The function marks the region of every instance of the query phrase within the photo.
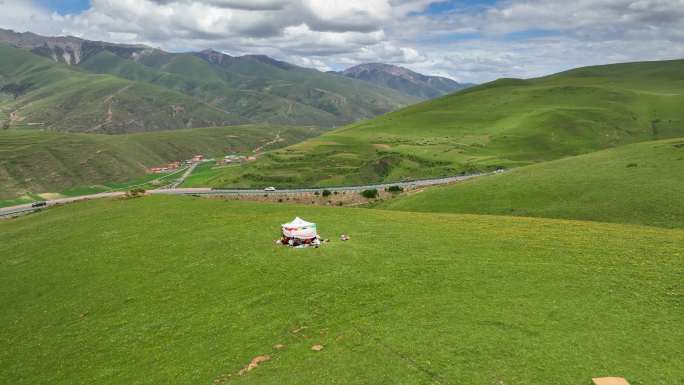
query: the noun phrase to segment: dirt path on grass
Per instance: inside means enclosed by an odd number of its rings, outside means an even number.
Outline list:
[[[265,148],[269,146],[277,143],[284,140],[284,139],[281,138],[280,132],[277,132],[275,138],[272,140],[258,147],[253,150],[253,153],[259,153]]]
[[[108,104],[107,110],[105,114],[105,121],[93,127],[89,130],[87,132],[97,131],[106,125],[111,124],[113,120],[113,109],[112,111],[113,100],[116,96],[126,91],[131,88],[134,84],[130,84],[120,89],[108,96],[103,100],[103,104]]]

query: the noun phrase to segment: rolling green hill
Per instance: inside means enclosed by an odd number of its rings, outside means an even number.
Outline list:
[[[373,117],[412,103],[419,99],[386,88],[336,75],[296,66],[263,56],[250,55],[239,57],[233,57],[214,51],[206,51],[195,53],[169,53],[156,50],[143,52],[133,60],[121,58],[108,51],[104,51],[80,63],[80,67],[92,72],[112,74],[130,79],[139,80],[174,89],[200,98],[215,107],[236,113],[246,120],[253,122],[268,122],[276,124],[303,124],[325,126],[341,125],[361,119]]]
[[[197,153],[202,153],[209,156],[221,156],[231,152],[248,153],[255,148],[273,140],[276,135],[280,135],[281,140],[272,144],[267,149],[281,147],[320,134],[320,129],[308,127],[299,128],[263,126],[239,126],[177,130],[121,135],[88,134],[45,132],[34,130],[0,130],[0,199],[9,199],[28,193],[59,192],[73,187],[116,182],[127,182],[145,175],[146,167],[160,165],[170,161],[186,159]]]
[[[0,41],[26,50],[54,61],[71,65],[89,72],[112,75],[145,84],[150,84],[172,90],[197,99],[207,106],[230,116],[233,121],[256,123],[314,125],[332,127],[379,115],[418,101],[416,97],[367,82],[296,66],[259,55],[249,55],[234,57],[211,50],[193,53],[171,53],[141,45],[127,45],[90,41],[72,37],[46,37],[30,33],[21,34],[0,29]]]
[[[490,170],[500,167],[508,168],[546,161],[636,142],[684,136],[684,60],[619,64],[579,69],[547,77],[529,80],[503,79],[409,107],[365,122],[354,124],[300,144],[273,153],[250,167],[216,174],[211,180],[211,185],[326,185],[422,178]]]
[[[592,376],[621,375],[635,385],[681,383],[683,378],[681,313],[684,231],[599,223],[488,216],[415,213],[233,202],[187,198],[153,197],[130,200],[98,201],[60,207],[15,220],[0,222],[0,342],[0,368],[4,381],[16,385],[44,383],[57,384],[261,384],[495,384],[566,385],[589,384]],[[281,224],[296,215],[317,222],[320,233],[334,240],[318,249],[290,249],[272,244]],[[255,357],[268,354],[270,359],[242,376],[237,373]],[[340,233],[352,234],[349,243],[335,240]],[[317,352],[310,348],[318,343],[324,348]]]
[[[83,132],[116,133],[224,125],[245,121],[237,115],[223,111],[180,93],[146,83],[134,82],[108,75],[94,75],[52,61],[23,50],[0,43],[0,95],[0,120],[3,127],[28,127],[62,131]]]
[[[474,179],[451,186],[435,188],[380,204],[381,208],[409,211],[420,211],[511,215],[589,220],[684,228],[684,138],[640,143],[515,169],[507,173]]]

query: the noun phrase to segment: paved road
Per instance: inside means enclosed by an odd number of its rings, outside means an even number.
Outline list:
[[[355,191],[361,191],[369,189],[376,189],[381,190],[393,186],[398,186],[404,188],[413,188],[424,187],[454,183],[481,176],[493,174],[494,173],[488,173],[484,174],[478,174],[402,182],[356,186],[321,187],[313,188],[285,189],[267,192],[262,189],[223,189],[201,188],[166,188],[147,191],[150,194],[157,195],[161,194],[166,195],[188,195],[211,196],[262,195],[262,194],[281,195],[322,192],[324,190],[328,190],[332,192]],[[85,200],[103,198],[120,197],[125,195],[125,192],[109,192],[82,196],[58,199],[46,201],[47,206],[51,206]],[[34,208],[31,204],[25,204],[23,205],[0,208],[0,217],[14,216],[28,212],[37,211],[45,207]],[[193,171],[189,170],[181,179],[186,177]]]
[[[182,176],[172,183],[169,187],[171,189],[175,189],[184,182],[187,177],[190,176],[195,169],[200,163],[198,162],[194,162],[182,175]]]
[[[310,188],[284,189],[268,192],[261,189],[223,189],[201,188],[183,188],[150,190],[148,193],[153,194],[178,195],[224,196],[245,195],[261,195],[265,194],[274,195],[281,195],[322,192],[324,190],[328,190],[332,192],[353,191],[361,191],[369,189],[376,189],[381,190],[393,186],[398,186],[404,188],[411,188],[424,187],[454,183],[489,174],[474,174],[470,175],[412,181],[356,186],[322,187]]]
[[[125,195],[125,192],[108,192],[96,194],[50,200],[45,201],[47,206],[39,207],[32,207],[32,203],[2,208],[0,208],[0,217],[14,216],[29,212],[40,210],[47,207],[52,206],[80,201],[103,198],[121,197]]]

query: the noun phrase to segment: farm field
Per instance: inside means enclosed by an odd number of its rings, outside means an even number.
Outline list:
[[[264,125],[246,125],[240,126],[176,130],[122,135],[108,135],[48,132],[33,130],[10,130],[0,131],[0,199],[15,199],[28,193],[61,192],[69,190],[92,190],[138,183],[142,179],[156,177],[144,175],[146,168],[177,160],[187,159],[198,153],[208,156],[222,156],[228,153],[250,153],[256,147],[272,142],[266,149],[282,147],[320,134],[321,129],[310,127],[279,127]],[[281,135],[279,141],[272,141],[277,134]]]
[[[0,224],[0,306],[11,311],[0,312],[0,371],[5,382],[16,384],[170,384],[297,384],[319,382],[330,384],[589,384],[591,376],[624,375],[632,385],[684,383],[682,314],[681,309],[684,238],[682,230],[629,225],[546,219],[266,204],[172,197],[149,197],[130,200],[100,200],[54,208]],[[296,215],[317,223],[321,234],[334,240],[318,249],[291,249],[274,245],[280,225]],[[242,376],[237,373],[255,357],[268,354],[270,359]],[[352,235],[349,242],[336,241],[341,233]],[[320,343],[322,351],[310,349]]]
[[[502,174],[478,178],[450,186],[432,188],[409,196],[380,203],[376,207],[406,211],[494,214],[590,220],[684,228],[684,138],[634,144],[574,157],[518,168]]]
[[[354,124],[272,153],[246,168],[223,170],[208,180],[215,187],[271,185],[284,186],[339,185],[433,177],[523,166],[637,142],[680,137],[684,135],[684,81],[681,77],[684,66],[684,60],[619,64],[583,68],[531,80],[502,79],[419,104],[366,121]]]

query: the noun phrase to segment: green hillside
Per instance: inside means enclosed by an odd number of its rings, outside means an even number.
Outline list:
[[[515,169],[507,173],[474,179],[451,186],[429,189],[423,192],[382,203],[379,207],[397,210],[510,215],[590,220],[684,228],[684,138],[635,144]]]
[[[303,124],[325,126],[341,125],[361,119],[373,117],[417,101],[417,99],[390,89],[332,74],[325,73],[292,65],[262,56],[251,56],[233,57],[214,51],[172,54],[161,51],[147,51],[132,59],[123,58],[105,50],[81,62],[78,66],[91,72],[111,74],[133,80],[142,81],[169,88],[197,97],[220,109],[233,112],[247,121],[281,124]]]
[[[342,117],[316,107],[280,96],[256,91],[247,87],[240,88],[240,81],[248,82],[247,78],[225,73],[199,58],[189,54],[178,54],[174,61],[162,64],[152,60],[151,64],[159,65],[159,68],[149,67],[141,63],[119,57],[107,51],[103,51],[79,64],[80,68],[93,72],[110,74],[132,80],[144,82],[171,89],[200,99],[220,110],[233,112],[246,122],[271,122],[275,124],[298,124],[330,126],[356,120],[351,118],[355,111],[349,111]],[[373,116],[408,103],[404,102],[393,106],[387,106],[388,110],[380,110],[360,112],[357,118]],[[149,56],[145,59],[150,60]]]
[[[28,192],[59,192],[73,187],[115,182],[127,182],[145,175],[145,168],[162,164],[174,160],[187,159],[198,152],[210,156],[221,156],[231,152],[247,153],[260,146],[272,141],[279,133],[281,141],[276,142],[265,149],[281,147],[320,134],[320,129],[307,127],[301,128],[265,126],[232,126],[230,127],[190,129],[121,135],[113,135],[43,132],[36,130],[0,130],[0,199],[10,199]]]
[[[0,224],[0,339],[0,373],[11,384],[170,384],[302,384],[316,382],[331,384],[549,384],[566,385],[589,384],[592,376],[621,375],[634,384],[678,384],[684,379],[681,360],[684,319],[678,307],[682,292],[684,231],[633,226],[506,217],[429,214],[232,202],[186,198],[156,197],[131,200],[101,201],[66,206]],[[335,239],[320,249],[295,250],[273,245],[281,224],[297,214],[318,223],[322,235]],[[268,354],[271,359],[241,377],[238,372],[255,357]],[[344,243],[335,240],[341,232],[351,234],[352,240]],[[320,352],[310,350],[316,344],[324,345]]]
[[[212,180],[213,185],[250,185],[267,183],[277,185],[327,185],[433,177],[520,166],[636,142],[684,136],[684,60],[672,61],[633,63],[584,68],[543,78],[527,80],[504,79],[412,106],[362,123],[354,124],[272,154],[251,167],[217,174]]]
[[[145,83],[133,82],[109,75],[93,75],[41,57],[20,49],[0,44],[0,120],[3,127],[36,127],[60,131],[114,133],[148,131],[189,127],[204,127],[237,123],[245,120],[234,114],[218,109],[180,93]]]
[[[234,57],[212,50],[190,53],[171,53],[142,45],[129,45],[85,40],[71,36],[61,37],[49,37],[28,33],[18,33],[0,28],[0,44],[5,43],[43,57],[51,61],[63,63],[94,73],[105,74],[166,88],[197,99],[216,111],[229,115],[231,122],[310,125],[333,127],[376,116],[416,102],[418,98],[392,89],[338,75],[301,67],[258,55]],[[8,52],[1,52],[0,62],[4,60]],[[216,125],[222,122],[214,122],[203,126]],[[170,114],[169,109],[162,109],[165,113]],[[154,121],[163,117],[156,116]]]

